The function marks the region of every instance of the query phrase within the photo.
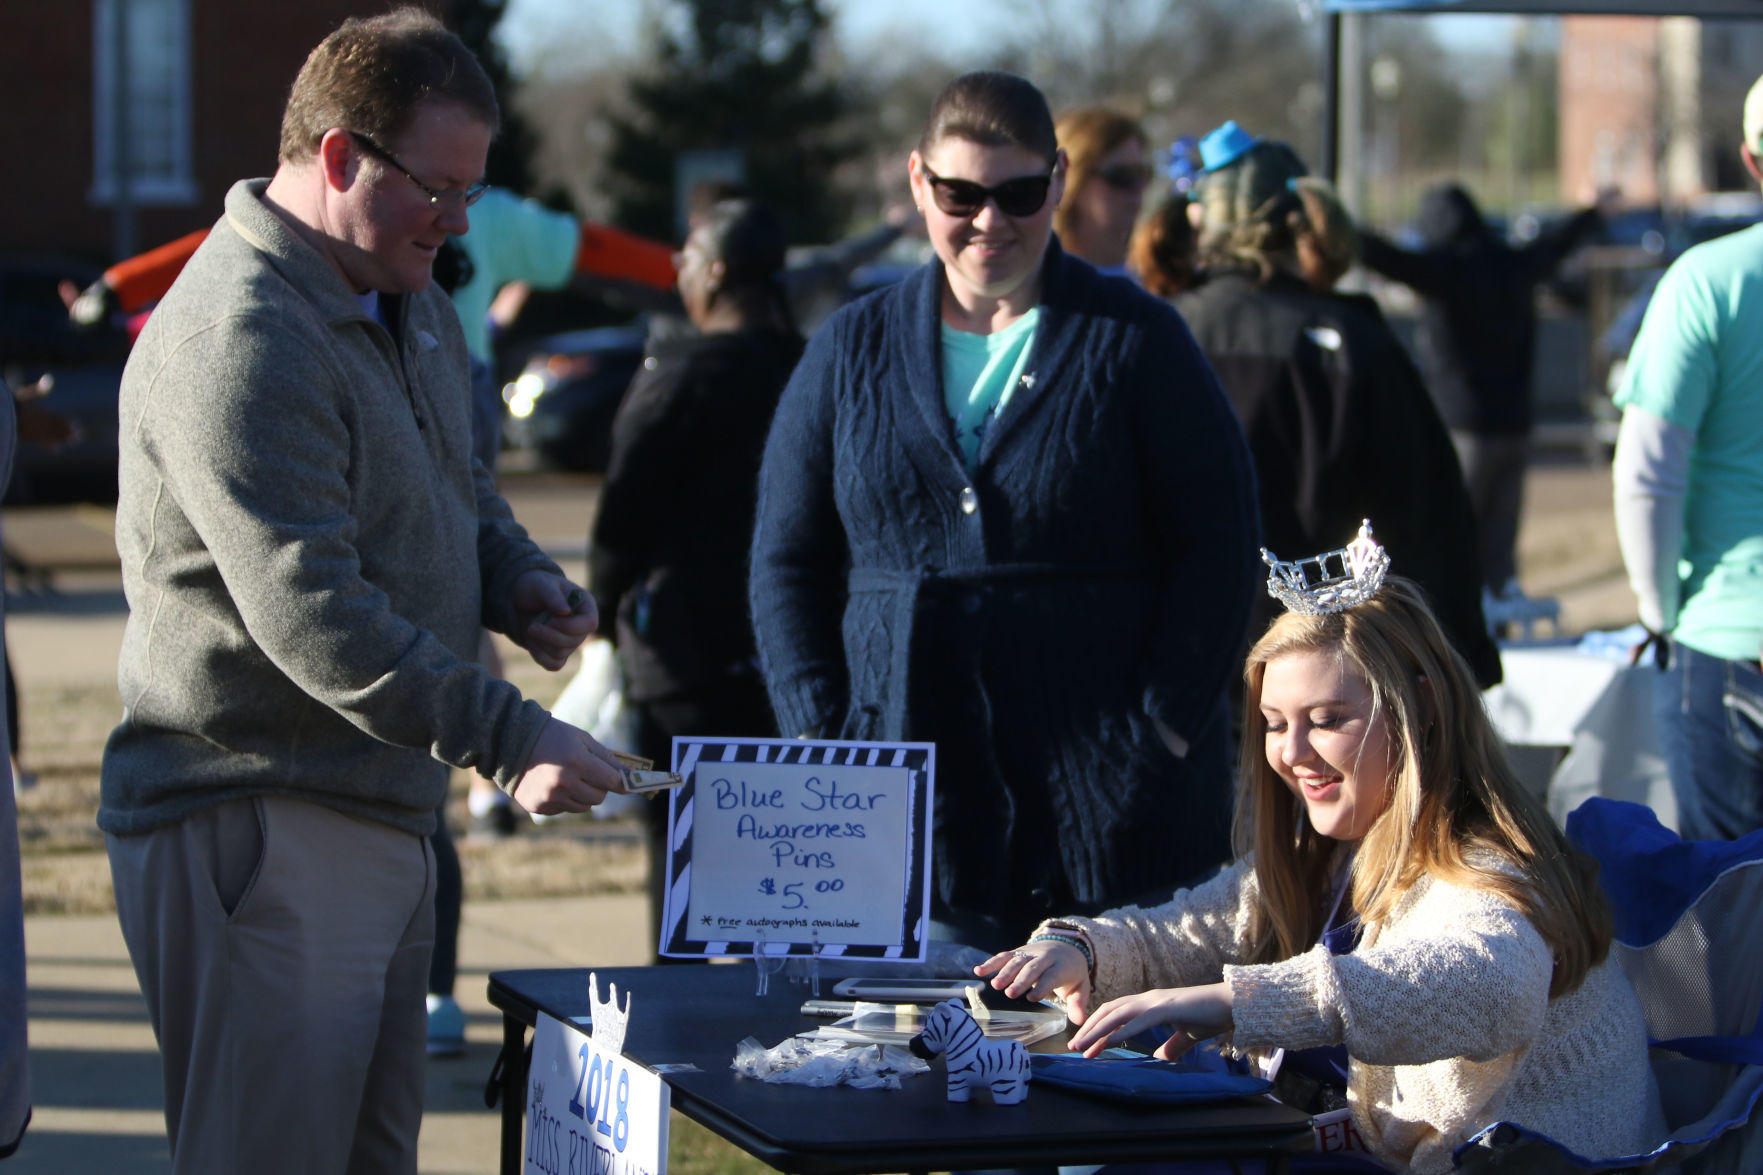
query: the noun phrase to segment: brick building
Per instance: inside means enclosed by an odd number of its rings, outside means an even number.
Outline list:
[[[384,12],[384,0],[0,0],[0,25],[10,43],[0,88],[14,170],[0,189],[0,252],[69,255],[104,265],[116,259],[119,237],[136,252],[214,222],[226,191],[236,179],[269,174],[275,168],[281,111],[290,85],[311,48],[347,16]],[[117,147],[128,156],[134,178],[126,219],[115,210]],[[127,111],[121,135],[114,120],[119,111]]]
[[[1680,205],[1707,192],[1753,187],[1738,163],[1740,109],[1745,92],[1763,69],[1763,22],[1700,21],[1689,17],[1580,17],[1563,19],[1559,71],[1559,163],[1561,190],[1570,199],[1594,184],[1615,183],[1631,203]]]

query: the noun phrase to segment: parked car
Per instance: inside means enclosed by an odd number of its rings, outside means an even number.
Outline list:
[[[76,440],[52,449],[22,441],[15,456],[13,478],[5,494],[8,503],[69,502],[115,502],[117,488],[117,413],[121,376],[128,349],[126,330],[107,323],[86,329],[70,320],[57,286],[65,280],[82,289],[99,275],[96,267],[66,258],[35,256],[0,257],[0,371],[14,387],[52,376],[53,390],[40,404],[71,420],[79,432]]]
[[[611,426],[626,389],[645,362],[645,345],[649,332],[649,318],[641,317],[623,325],[571,331],[544,337],[529,343],[525,363],[501,391],[506,411],[502,444],[521,466],[581,472],[603,472],[609,459]],[[853,271],[843,295],[847,301],[902,280],[918,263],[915,254],[908,250],[903,261],[891,255]],[[692,330],[681,322],[676,329]]]
[[[590,329],[549,336],[535,343],[521,372],[502,389],[505,406],[504,448],[524,452],[540,467],[574,471],[603,472],[609,456],[611,423],[627,388],[644,361],[644,346],[648,331],[644,320],[621,326]]]

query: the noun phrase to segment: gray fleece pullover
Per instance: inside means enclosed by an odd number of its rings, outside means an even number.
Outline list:
[[[370,319],[337,271],[261,200],[266,180],[233,186],[225,213],[153,315],[128,361],[121,390],[118,543],[129,609],[119,671],[124,713],[104,752],[98,825],[112,835],[140,834],[225,800],[267,794],[294,796],[426,836],[446,787],[447,764],[477,769],[507,788],[524,769],[548,715],[474,662],[481,624],[506,633],[516,624],[508,592],[516,576],[535,568],[557,570],[514,521],[483,467],[472,459],[467,355],[455,312],[436,288],[382,303],[397,336]]]

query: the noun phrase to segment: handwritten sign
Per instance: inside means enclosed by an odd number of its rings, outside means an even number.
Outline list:
[[[664,1175],[668,1150],[669,1090],[660,1077],[616,1052],[604,1050],[578,1029],[539,1012],[528,1079],[524,1172],[536,1175]]]
[[[928,744],[890,744],[796,740],[676,740],[673,766],[688,782],[673,793],[662,953],[671,956],[809,954],[864,958],[923,959],[928,915],[929,814],[934,778],[934,748]]]

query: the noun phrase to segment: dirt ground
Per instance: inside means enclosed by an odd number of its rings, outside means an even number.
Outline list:
[[[18,795],[25,911],[29,914],[109,913],[114,905],[103,839],[95,824],[101,751],[120,708],[115,686],[106,684],[23,689],[21,696],[27,769],[36,775],[36,786]],[[449,801],[450,826],[457,831],[468,899],[560,896],[635,891],[641,888],[647,861],[640,830],[634,821],[597,821],[585,816],[539,825],[525,824],[517,836],[488,842],[465,837],[467,775],[455,771]]]
[[[9,601],[11,637],[20,685],[25,768],[36,775],[36,786],[19,796],[26,910],[31,913],[98,913],[114,908],[103,841],[94,823],[101,749],[122,708],[114,681],[114,655],[122,623],[106,514],[82,511],[8,512],[8,548],[25,557],[91,569],[92,594],[65,588],[59,600],[36,597]],[[1538,461],[1530,474],[1520,545],[1520,573],[1527,593],[1559,598],[1563,633],[1624,626],[1634,620],[1634,605],[1624,580],[1611,517],[1608,467],[1567,459]],[[583,817],[525,828],[514,838],[486,843],[460,840],[468,899],[635,891],[646,869],[641,835],[634,821],[599,821]],[[523,523],[571,569],[579,570],[581,544],[593,503],[593,481],[534,479],[510,483],[508,495]],[[511,649],[507,660],[515,684],[545,704],[555,699],[568,675],[548,675]],[[453,829],[466,829],[465,775],[455,772],[449,814]],[[79,575],[60,575],[67,583],[78,584]]]

